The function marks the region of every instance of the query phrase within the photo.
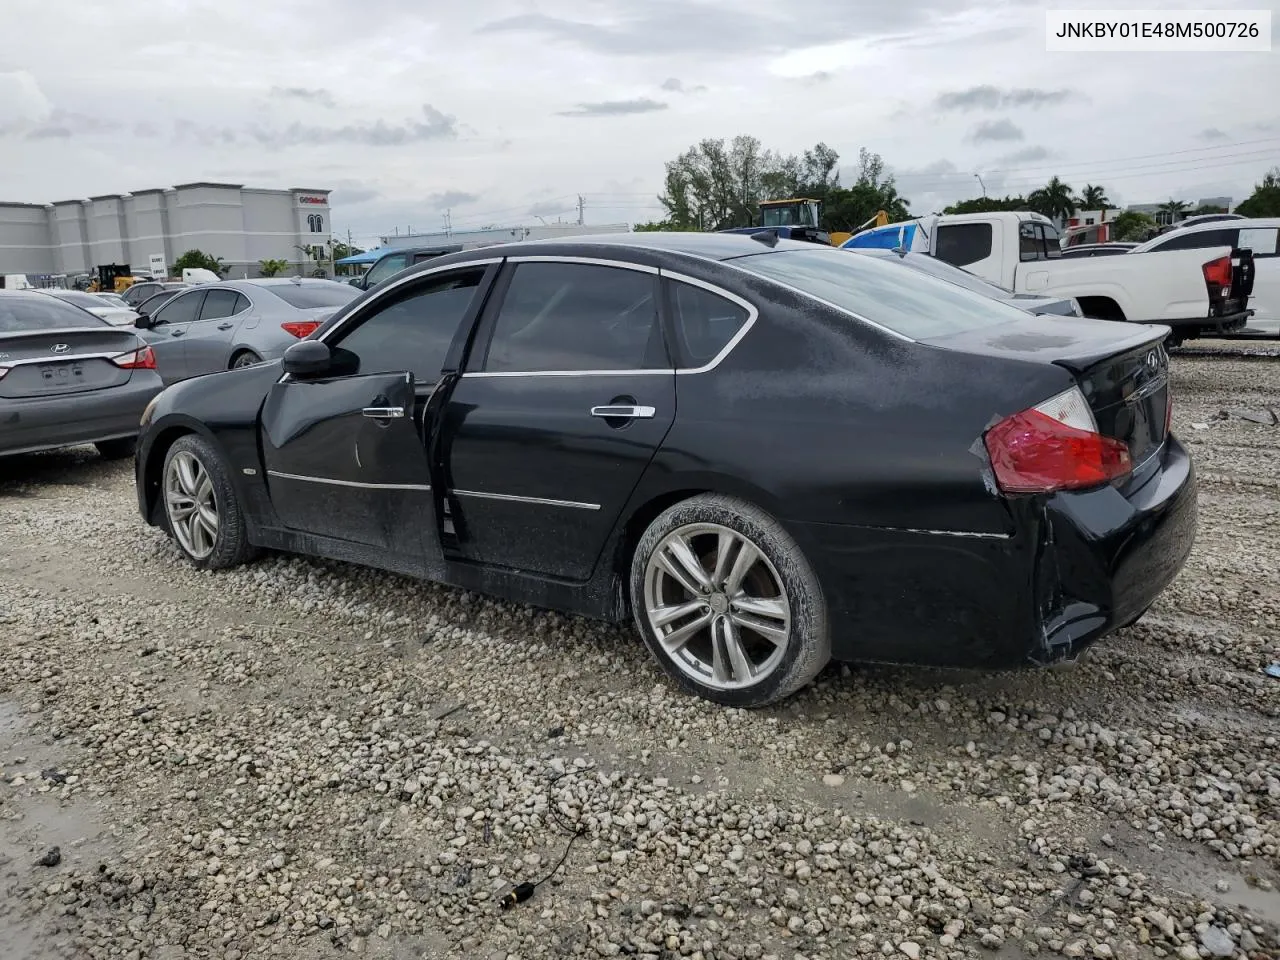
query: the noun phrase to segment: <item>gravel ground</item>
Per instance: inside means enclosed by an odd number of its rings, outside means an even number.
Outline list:
[[[1280,956],[1280,683],[1260,671],[1280,656],[1280,427],[1243,418],[1280,405],[1280,359],[1204,355],[1175,358],[1176,428],[1192,448],[1200,473],[1201,530],[1189,566],[1144,619],[1065,669],[999,675],[834,666],[791,702],[755,713],[723,709],[674,692],[630,633],[344,565],[277,556],[229,573],[199,574],[136,516],[129,465],[102,463],[88,450],[19,458],[0,467],[0,957],[228,958],[329,956],[510,958],[572,956],[845,958],[856,955],[1017,958],[1044,953],[1090,958]],[[543,877],[577,832],[561,870],[527,902],[503,913],[496,901],[511,884]]]

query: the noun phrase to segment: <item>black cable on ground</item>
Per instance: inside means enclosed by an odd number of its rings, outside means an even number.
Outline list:
[[[538,887],[550,880],[565,862],[576,839],[587,831],[583,825],[569,823],[555,803],[553,798],[549,798],[548,808],[557,824],[564,833],[568,834],[569,838],[561,857],[548,873],[535,882],[523,882],[513,887],[499,902],[504,910],[530,899]],[[565,770],[551,779],[548,789],[549,793],[557,782],[571,772],[584,772]]]

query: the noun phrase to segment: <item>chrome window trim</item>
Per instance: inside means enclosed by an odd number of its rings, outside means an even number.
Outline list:
[[[537,505],[562,507],[596,511],[601,509],[601,504],[536,497],[532,497],[477,491],[455,489],[450,492],[456,496]]]
[[[904,342],[917,343],[915,339],[876,322],[849,309],[828,301],[823,298],[766,275],[757,273],[735,264],[730,261],[721,261],[724,265],[740,272],[748,274],[762,281],[774,284],[782,288],[828,307],[864,323],[878,330]],[[836,251],[840,248],[829,248]]]
[[[377,483],[351,481],[294,474],[268,469],[266,475],[282,479],[309,482],[351,488],[381,490],[430,491],[431,487],[425,484]]]
[[[748,314],[747,321],[721,351],[707,363],[695,368],[617,369],[518,371],[473,371],[461,373],[461,377],[478,379],[530,377],[667,376],[675,374],[693,374],[709,372],[719,365],[746,335],[758,319],[759,311],[750,301],[711,282],[648,265],[595,257],[540,255],[526,255],[508,258],[511,263],[530,262],[558,262],[621,268],[658,276],[693,285],[724,298],[746,310]]]

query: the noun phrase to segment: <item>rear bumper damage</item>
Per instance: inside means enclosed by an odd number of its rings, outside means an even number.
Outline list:
[[[1151,465],[1123,491],[1109,487],[1085,492],[1056,495],[1045,502],[1037,552],[1034,602],[1040,642],[1027,654],[1031,663],[1046,664],[1073,658],[1098,639],[1139,619],[1180,571],[1194,543],[1197,513],[1194,467],[1186,451],[1172,434]]]

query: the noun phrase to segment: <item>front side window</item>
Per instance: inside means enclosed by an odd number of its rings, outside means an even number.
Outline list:
[[[371,287],[403,269],[407,264],[407,255],[396,255],[387,257],[375,263],[366,275],[367,287]]]
[[[450,346],[484,275],[483,267],[434,278],[426,284],[398,294],[387,303],[381,304],[352,330],[344,332],[334,342],[334,370],[349,375],[411,371],[419,384],[433,384],[438,380]]]
[[[658,317],[654,275],[618,267],[568,263],[534,262],[517,264],[499,310],[482,369],[487,372],[529,372],[662,369],[669,368]]]
[[[235,290],[216,289],[207,291],[200,313],[200,320],[220,319],[232,316],[237,312],[237,304],[241,297]]]
[[[1019,228],[1019,252],[1021,261],[1033,261],[1041,258],[1041,254],[1043,247],[1043,236],[1036,230],[1037,225],[1029,222],[1022,222]]]
[[[1061,235],[1055,226],[1051,224],[1039,223],[1036,225],[1043,244],[1044,256],[1050,259],[1061,258]]]
[[[712,361],[732,340],[749,319],[748,311],[736,303],[700,287],[677,281],[670,281],[671,301],[676,331],[682,352],[681,367],[700,367]]]
[[[1007,304],[964,289],[952,283],[863,256],[851,255],[845,250],[816,248],[812,251],[786,250],[734,258],[731,264],[792,287],[912,339],[926,339],[1009,323],[1025,323],[1026,313]]]
[[[160,323],[177,324],[188,323],[197,319],[206,291],[197,291],[177,296],[162,306],[154,317],[155,322]]]
[[[940,259],[957,266],[966,266],[986,259],[991,256],[993,243],[993,232],[991,223],[963,223],[938,226],[936,232],[935,255]]]

